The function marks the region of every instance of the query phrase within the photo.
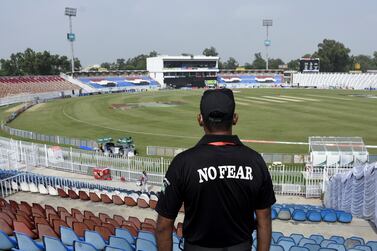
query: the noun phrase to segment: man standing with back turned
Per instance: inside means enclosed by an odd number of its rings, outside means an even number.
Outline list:
[[[251,251],[253,226],[257,227],[257,251],[269,251],[272,230],[271,223],[271,207],[276,201],[270,176],[263,158],[256,152],[241,143],[238,137],[232,134],[232,125],[237,124],[238,116],[235,112],[235,103],[233,93],[230,89],[206,90],[201,99],[198,122],[204,129],[205,134],[196,146],[176,156],[169,167],[164,180],[164,188],[160,196],[156,209],[158,213],[157,226],[157,242],[159,251],[172,251],[172,232],[175,219],[183,202],[185,209],[185,217],[183,225],[184,251]],[[257,221],[253,220],[255,211]]]

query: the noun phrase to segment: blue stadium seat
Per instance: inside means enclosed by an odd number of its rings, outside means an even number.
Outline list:
[[[295,243],[294,239],[290,237],[282,236],[280,238],[279,236],[278,242],[285,240],[286,241],[291,241],[291,242]]]
[[[126,251],[126,249],[109,246],[106,246],[104,250],[107,251]]]
[[[132,251],[135,249],[132,246],[125,238],[113,236],[110,236],[109,241],[109,246],[119,248],[121,248],[127,251]]]
[[[338,236],[334,235],[336,236],[332,236],[331,235],[330,240],[333,240],[339,244],[344,244],[345,240],[344,237],[340,236]]]
[[[282,234],[284,233],[278,232],[272,232],[272,241],[273,239],[274,243],[277,243],[279,238],[285,235]]]
[[[358,245],[354,246],[354,249],[357,249],[365,251],[373,251],[371,247],[367,245]]]
[[[332,248],[337,250],[338,251],[346,251],[346,249],[344,245],[342,244],[335,243],[331,243],[326,247],[328,248]]]
[[[299,209],[295,209],[293,212],[292,217],[293,220],[298,221],[305,221],[306,219],[306,214],[304,210]]]
[[[270,247],[270,251],[284,251],[284,248],[280,245],[272,244]]]
[[[288,250],[291,251],[309,251],[309,249],[305,247],[299,246],[293,246]]]
[[[290,236],[294,241],[296,245],[298,245],[301,239],[305,237],[301,234],[293,234],[295,233],[291,234]]]
[[[106,247],[107,243],[105,241],[99,233],[95,231],[92,231],[86,230],[84,234],[85,238],[85,242],[87,242],[93,245],[96,249],[101,250],[102,250]]]
[[[324,239],[325,238],[321,235],[317,234],[311,234],[309,238],[314,240],[317,244],[321,244],[321,243]]]
[[[311,251],[317,251],[322,247],[318,244],[307,243],[303,246],[307,248]]]
[[[72,247],[68,247],[63,244],[60,239],[59,239],[52,237],[48,236],[44,236],[43,238],[43,242],[45,249],[45,251],[73,251],[73,249]]]
[[[317,211],[313,210],[309,210],[306,215],[307,220],[313,222],[320,222],[322,219],[321,214]]]
[[[338,251],[335,249],[322,247],[317,251]]]
[[[324,222],[328,222],[333,223],[337,221],[337,217],[335,212],[327,211],[329,212],[324,213],[322,217],[322,219]]]
[[[332,240],[324,239],[320,244],[321,248],[325,248],[326,247],[330,244],[333,243],[338,243],[334,240]]]
[[[358,240],[360,243],[360,245],[364,245],[365,244],[365,240],[361,237],[359,237],[353,236],[347,239]]]
[[[363,239],[359,237],[349,237],[351,238],[347,238],[344,242],[344,246],[348,249],[353,248],[358,245],[362,245],[366,243],[365,242],[364,239]]]
[[[92,244],[82,241],[74,241],[74,251],[98,251]]]
[[[319,244],[313,239],[304,237],[304,238],[301,239],[298,245],[300,246],[304,246],[304,245],[309,243],[312,244]]]
[[[284,249],[284,251],[289,251],[290,248],[295,245],[294,241],[282,240],[283,241],[278,241],[278,245],[282,246]]]
[[[279,218],[277,219],[284,220],[290,220],[291,218],[291,213],[289,209],[290,208],[285,207],[283,208],[281,208],[280,212],[279,212],[277,217]]]
[[[141,231],[138,232],[138,236],[137,238],[148,240],[155,244],[156,244],[156,238],[154,234],[150,232],[146,231],[139,230]]]
[[[352,218],[352,214],[344,212],[340,212],[342,213],[337,214],[337,220],[342,223],[349,223],[351,222],[353,217]]]
[[[16,232],[15,231],[16,239],[18,244],[18,248],[22,250],[35,251],[44,251],[44,247],[43,244],[37,242],[32,239],[28,236],[22,233]]]
[[[148,240],[138,238],[136,241],[136,251],[146,251],[144,250],[153,251],[157,251],[157,246],[152,242]]]
[[[17,242],[15,238],[14,237],[10,237],[2,231],[0,229],[0,250],[9,250],[16,247],[17,246]]]
[[[371,250],[373,251],[377,251],[377,241],[369,241],[365,244],[373,249]]]
[[[75,241],[82,240],[72,229],[67,227],[62,226],[60,227],[61,239],[62,243],[67,246],[73,246],[74,242]]]
[[[277,218],[278,214],[276,209],[274,208],[272,208],[271,211],[271,219],[274,220]]]
[[[127,240],[131,245],[135,245],[136,241],[135,239],[129,231],[128,229],[118,228],[116,228],[115,231],[115,236],[123,238]]]

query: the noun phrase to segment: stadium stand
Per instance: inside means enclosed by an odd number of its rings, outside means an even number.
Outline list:
[[[106,77],[81,77],[77,79],[87,85],[93,88],[101,90],[102,89],[110,89],[108,88],[115,89],[123,90],[132,89],[154,89],[160,87],[159,83],[148,76],[142,76],[137,75],[133,76],[126,76],[120,77],[122,76]]]
[[[63,78],[59,76],[19,76],[15,77],[0,77],[0,98],[12,95],[27,94],[41,93],[61,91],[70,91],[75,90],[75,91],[80,89],[78,86],[74,85],[67,81]]]
[[[377,89],[377,74],[368,73],[362,74],[338,73],[294,73],[293,76],[293,85],[298,85],[301,87],[313,87],[325,89],[331,88],[348,89],[358,89],[362,90],[367,89]]]
[[[377,225],[377,172],[377,162],[373,163],[356,166],[350,171],[343,173],[339,173],[330,178],[326,185],[324,201],[326,207],[330,207],[352,213],[352,215],[374,221],[375,225]],[[350,218],[346,215],[338,215],[338,221],[343,222]]]
[[[228,74],[224,73],[226,74],[219,74],[217,79],[218,83],[218,85],[230,88],[249,88],[261,86],[266,85],[281,85],[283,82],[283,76],[279,74],[265,75],[256,75],[234,74]]]

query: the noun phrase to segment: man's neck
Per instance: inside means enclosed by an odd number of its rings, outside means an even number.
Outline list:
[[[222,131],[217,131],[211,132],[207,130],[205,130],[205,134],[208,135],[232,135],[232,130]]]

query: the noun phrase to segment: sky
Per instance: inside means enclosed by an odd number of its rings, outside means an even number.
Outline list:
[[[78,9],[77,16],[73,18],[73,30],[76,34],[75,49],[75,56],[79,58],[83,66],[115,61],[118,58],[128,58],[154,50],[163,55],[178,55],[182,53],[201,54],[204,48],[214,46],[223,60],[234,56],[241,64],[253,61],[254,53],[260,52],[265,53],[264,42],[266,32],[262,24],[262,19],[273,19],[273,25],[270,29],[270,37],[272,44],[269,50],[270,57],[288,61],[316,51],[318,43],[326,38],[338,40],[350,48],[353,55],[363,54],[372,55],[377,49],[377,0],[318,0],[314,1],[302,0],[136,0],[0,0],[0,58],[9,58],[10,54],[31,48],[37,51],[47,50],[54,54],[70,56],[70,46],[66,39],[66,34],[69,30],[68,19],[64,14],[65,7],[73,7]]]

